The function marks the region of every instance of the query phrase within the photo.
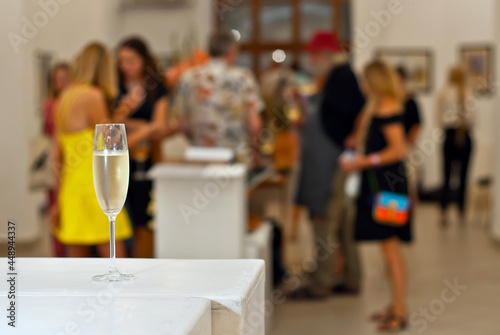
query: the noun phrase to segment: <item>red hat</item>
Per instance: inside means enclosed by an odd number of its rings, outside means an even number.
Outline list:
[[[330,51],[334,52],[338,52],[342,51],[339,41],[337,33],[334,31],[316,31],[313,35],[313,37],[309,44],[306,47],[307,51],[312,52]]]

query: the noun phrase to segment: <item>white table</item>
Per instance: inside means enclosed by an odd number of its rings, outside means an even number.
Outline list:
[[[144,334],[185,335],[211,335],[211,312],[210,301],[205,299],[192,299],[130,298],[112,297],[99,300],[94,296],[70,296],[66,297],[24,296],[18,298],[17,304],[19,308],[16,328],[8,327],[5,321],[0,324],[0,334],[42,334],[46,335],[81,334],[106,335],[140,335]]]
[[[122,272],[135,274],[136,280],[123,283],[100,283],[91,281],[91,276],[102,273],[107,270],[109,260],[96,258],[17,258],[18,278],[18,296],[22,297],[81,297],[90,296],[102,299],[110,295],[116,298],[159,298],[163,299],[180,298],[204,298],[210,300],[212,312],[212,334],[219,335],[253,334],[258,335],[264,334],[264,276],[264,262],[260,260],[177,260],[155,259],[118,259],[118,267]],[[3,279],[0,283],[0,307],[7,306],[7,282]],[[0,268],[6,269],[7,263],[6,258],[0,258]],[[18,317],[22,318],[22,308]]]

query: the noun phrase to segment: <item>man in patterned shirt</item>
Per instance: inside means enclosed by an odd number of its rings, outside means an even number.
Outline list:
[[[260,113],[263,109],[263,105],[256,80],[250,71],[237,67],[233,65],[237,57],[238,47],[234,35],[226,32],[218,32],[211,37],[209,44],[209,53],[212,59],[205,64],[187,71],[180,80],[177,101],[178,111],[186,125],[188,134],[194,146],[217,147],[226,147],[233,150],[237,160],[250,163],[252,159],[252,148],[256,143],[262,124]]]

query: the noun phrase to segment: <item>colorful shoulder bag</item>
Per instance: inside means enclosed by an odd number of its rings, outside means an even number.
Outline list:
[[[400,227],[404,226],[408,223],[410,211],[410,200],[408,196],[404,194],[387,191],[380,191],[379,188],[377,178],[374,171],[370,169],[367,174],[371,189],[374,194],[374,199],[372,217],[378,224]]]

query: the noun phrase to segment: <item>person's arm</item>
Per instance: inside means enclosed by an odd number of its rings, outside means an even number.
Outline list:
[[[43,122],[44,134],[49,135],[50,135],[52,128],[51,126],[53,122],[54,114],[50,115],[50,109],[54,107],[52,103],[50,98],[45,101],[43,112]],[[52,117],[52,120],[50,120],[50,117]]]
[[[354,125],[353,132],[349,135],[347,137],[344,142],[344,147],[350,149],[355,149],[357,145],[357,140],[361,125],[365,116],[366,110],[366,108],[363,108],[356,118]]]
[[[60,141],[60,133],[56,126],[53,138],[52,146],[50,154],[51,167],[55,182],[53,190],[52,190],[55,196],[55,199],[58,199],[59,195],[61,175],[62,175],[62,153]],[[53,228],[56,228],[59,221],[59,216],[58,203],[56,200],[49,209],[49,219]],[[54,121],[58,115],[54,114],[57,113],[57,102],[53,107],[53,115]]]
[[[419,135],[421,128],[420,124],[414,124],[410,129],[407,136],[407,139],[409,146],[413,146],[415,143]]]
[[[128,132],[132,132],[135,131],[144,126],[149,122],[143,119],[136,119],[128,118],[120,122],[117,123],[124,123]]]
[[[246,112],[246,116],[247,128],[249,133],[250,139],[250,145],[254,148],[257,144],[258,138],[262,129],[262,120],[260,114],[264,108],[264,104],[262,100],[260,95],[260,91],[257,83],[254,77],[249,73],[245,77],[246,83],[244,90],[240,93],[244,94],[244,101]]]
[[[264,109],[264,103],[261,97],[259,87],[255,78],[249,71],[242,79],[245,80],[245,86],[241,93],[244,95],[244,100],[246,115],[246,119],[249,138],[248,139],[248,143],[249,147],[253,148],[252,153],[252,162],[254,166],[258,166],[260,163],[260,147],[259,138],[262,128],[262,124],[261,113]]]
[[[262,121],[260,115],[260,111],[259,111],[255,108],[251,108],[248,112],[247,116],[247,120],[249,127],[250,135],[252,139],[256,139],[260,133],[262,128]]]
[[[405,133],[403,125],[399,123],[394,123],[382,127],[382,132],[388,145],[384,149],[379,152],[374,154],[380,156],[380,165],[390,165],[398,162],[404,159],[406,154],[406,150],[407,146],[405,140]],[[370,167],[371,163],[367,166]]]
[[[146,122],[142,124],[138,124],[134,129],[128,136],[128,140],[129,148],[133,148],[142,141],[146,139],[154,139],[158,140],[164,137],[168,131],[167,124],[167,108],[168,102],[166,97],[162,97],[154,103],[154,108],[152,117],[151,122]]]
[[[407,139],[409,146],[413,146],[417,139],[420,132],[421,126],[420,128],[421,121],[419,107],[416,101],[412,97],[408,103],[407,110],[407,116],[409,119],[411,126],[409,130],[407,135]]]
[[[262,120],[260,114],[264,108],[264,104],[261,97],[257,82],[253,76],[249,74],[247,82],[247,86],[243,93],[245,96],[245,107],[247,111],[246,118],[248,125],[249,132],[252,140],[256,140],[260,133],[262,129]]]
[[[345,171],[357,171],[369,168],[394,164],[404,159],[406,152],[406,144],[404,126],[400,123],[391,123],[382,127],[382,132],[388,145],[383,150],[366,156],[357,156],[353,161],[342,161],[341,164]]]
[[[54,137],[51,151],[50,156],[52,171],[54,178],[55,183],[54,185],[53,192],[55,196],[55,199],[59,199],[60,181],[62,173],[62,152],[59,137],[57,131]],[[53,230],[57,229],[57,226],[59,222],[59,209],[58,202],[56,201],[49,207],[49,219]]]
[[[155,103],[152,120],[153,126],[153,131],[152,136],[154,140],[160,140],[164,138],[169,134],[168,119],[168,100],[166,96],[164,96]]]
[[[444,127],[445,105],[445,95],[444,91],[439,93],[436,103],[436,114],[435,112],[436,122],[438,127]]]
[[[133,150],[139,143],[145,139],[149,138],[154,131],[154,124],[152,123],[146,123],[146,124],[138,128],[134,131],[127,134],[127,138],[129,149],[129,150]]]
[[[191,138],[191,135],[189,131],[189,117],[190,113],[189,106],[189,94],[195,89],[190,89],[189,84],[190,77],[189,72],[183,75],[178,82],[178,86],[174,96],[173,105],[176,112],[177,124],[175,128],[177,132],[182,132],[187,136],[185,137]]]
[[[466,103],[469,101],[475,101],[475,97],[472,92],[467,92],[466,95],[466,99],[464,111],[464,120],[466,124],[466,127],[473,127],[475,123],[475,119],[477,115],[476,111],[477,103]]]
[[[125,123],[128,117],[132,112],[133,110],[131,106],[126,100],[124,97],[118,104],[118,106],[113,110],[112,121],[116,123]]]
[[[50,157],[52,168],[52,172],[55,180],[54,191],[57,195],[59,188],[62,170],[62,152],[59,137],[59,133],[56,133],[54,137],[51,150]]]

